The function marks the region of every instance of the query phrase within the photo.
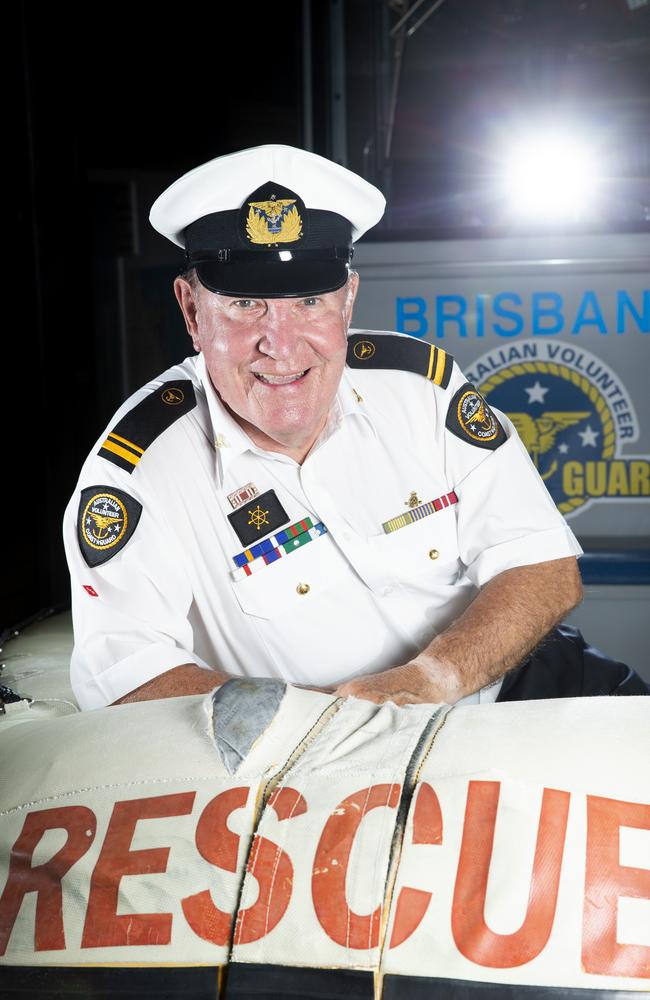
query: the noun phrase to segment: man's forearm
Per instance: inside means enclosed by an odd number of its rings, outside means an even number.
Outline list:
[[[222,671],[201,668],[194,664],[186,664],[175,667],[152,679],[116,701],[112,704],[119,704],[138,701],[152,700],[196,694],[207,693],[226,681],[232,676]]]
[[[521,662],[550,629],[561,620],[581,599],[582,588],[575,558],[569,557],[505,571],[487,583],[460,617],[408,663],[378,673],[363,675],[338,686],[334,693],[343,697],[350,695],[376,702],[392,701],[397,704],[455,702],[487,685]]]
[[[147,682],[113,703],[116,705],[130,702],[151,700],[197,694],[208,693],[234,676],[223,671],[197,667],[195,664],[184,664],[171,669]],[[327,693],[331,693],[335,687],[297,684],[296,687]]]
[[[486,584],[462,615],[419,654],[447,690],[447,701],[453,702],[501,677],[505,672],[521,663],[543,637],[581,600],[582,587],[575,557],[507,570]]]

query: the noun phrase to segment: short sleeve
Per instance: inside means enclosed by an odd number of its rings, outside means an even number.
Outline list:
[[[77,487],[66,509],[63,521],[63,539],[70,574],[74,638],[74,647],[71,662],[71,686],[82,709],[105,707],[168,669],[187,663],[208,666],[192,652],[193,637],[188,615],[193,596],[175,536],[161,510],[161,505],[128,475],[100,458],[88,459]],[[109,528],[102,527],[102,512],[112,509],[106,505],[115,503],[118,516],[122,507],[137,523],[122,545],[116,543],[114,554],[96,549]],[[86,523],[90,544],[84,540],[83,531]]]
[[[490,407],[503,432],[496,433],[493,446],[473,442],[454,431],[454,422],[448,419],[449,408],[454,407],[467,380],[456,363],[445,399],[446,413],[439,416],[445,421],[444,448],[447,478],[457,495],[458,539],[460,557],[472,582],[479,588],[503,571],[521,566],[573,556],[578,557],[583,550],[555,504],[526,450],[513,424],[502,411]]]

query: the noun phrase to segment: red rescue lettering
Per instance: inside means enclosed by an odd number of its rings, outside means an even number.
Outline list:
[[[291,897],[293,882],[293,866],[288,854],[267,838],[256,835],[246,870],[258,881],[259,893],[257,900],[251,907],[240,910],[237,916],[234,939],[234,944],[246,944],[260,939],[274,929],[286,912]],[[301,794],[292,788],[286,787],[275,791],[269,798],[267,805],[274,809],[280,821],[300,815],[307,811],[307,803]]]
[[[130,847],[138,820],[185,815],[191,813],[196,792],[187,792],[163,796],[117,802],[114,807],[102,848],[92,875],[86,916],[81,944],[82,948],[101,947],[168,944],[171,937],[172,913],[117,915],[120,881],[124,875],[161,873],[166,871],[170,848],[160,848],[131,851]]]
[[[7,883],[0,899],[0,956],[5,953],[13,927],[24,897],[29,892],[37,892],[35,923],[35,951],[61,950],[66,947],[63,922],[61,881],[70,869],[86,852],[93,841],[96,830],[96,817],[89,808],[82,806],[66,806],[29,813],[11,853]],[[66,843],[51,859],[31,868],[34,851],[47,830],[64,829],[67,834]]]
[[[221,870],[236,873],[240,837],[227,828],[228,817],[237,809],[245,807],[248,799],[249,787],[240,787],[223,791],[207,804],[198,821],[196,833],[196,847],[204,859]],[[229,942],[233,916],[232,912],[223,910],[214,904],[209,889],[182,899],[182,909],[189,925],[198,936],[219,946],[224,946]]]
[[[494,933],[485,922],[484,912],[501,782],[469,781],[463,833],[451,915],[452,933],[459,951],[473,963],[490,968],[513,968],[529,962],[543,950],[551,933],[555,913],[568,815],[570,796],[568,792],[544,788],[527,910],[523,924],[515,933],[504,935]]]
[[[620,826],[650,831],[650,805],[633,803],[587,795],[587,848],[583,929],[582,959],[585,972],[611,976],[650,977],[650,947],[638,944],[618,944],[617,939],[617,910],[619,897],[650,899],[650,870],[634,868],[620,865]]]
[[[316,914],[321,925],[330,938],[337,943],[349,948],[368,949],[376,947],[379,940],[381,904],[370,914],[362,915],[353,912],[347,904],[346,893],[346,879],[350,855],[354,839],[363,818],[370,810],[380,807],[395,808],[399,800],[400,784],[379,784],[359,791],[343,800],[328,819],[317,846],[312,875],[312,896]]]
[[[423,783],[419,789],[414,812],[412,844],[442,844],[443,824],[441,809],[437,795],[428,783]],[[394,948],[409,938],[421,923],[431,899],[431,892],[404,886],[400,892],[396,907],[396,913],[389,948]]]

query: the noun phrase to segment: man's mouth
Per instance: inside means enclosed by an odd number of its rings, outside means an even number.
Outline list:
[[[276,375],[257,372],[252,372],[257,379],[265,384],[272,385],[283,385],[290,384],[297,381],[306,375],[309,369],[292,374],[284,375]]]

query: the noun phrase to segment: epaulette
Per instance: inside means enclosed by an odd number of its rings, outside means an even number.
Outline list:
[[[352,335],[348,338],[347,365],[353,368],[393,369],[410,371],[424,376],[435,384],[443,388],[448,386],[452,372],[454,360],[452,356],[440,348],[415,338],[386,334],[374,335],[365,333]]]
[[[191,380],[180,380],[167,382],[156,388],[124,415],[109,433],[97,454],[128,472],[132,473],[150,444],[178,419],[196,407],[196,397],[194,387]]]

